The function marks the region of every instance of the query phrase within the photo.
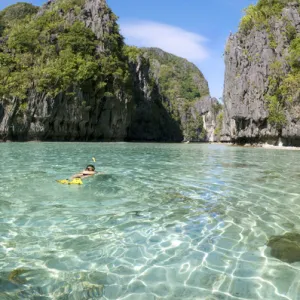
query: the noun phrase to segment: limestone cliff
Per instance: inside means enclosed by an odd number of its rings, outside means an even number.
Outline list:
[[[7,72],[1,75],[2,83],[0,111],[0,140],[30,140],[34,139],[45,140],[123,140],[126,136],[130,117],[132,102],[130,95],[126,92],[125,83],[117,77],[126,74],[126,65],[123,61],[122,51],[123,41],[116,24],[116,18],[107,6],[104,0],[71,1],[67,0],[48,1],[32,19],[26,24],[22,23],[10,26],[9,30],[3,34],[1,49],[1,62]],[[11,81],[11,85],[6,85],[7,80]]]
[[[250,6],[241,22],[239,31],[229,37],[225,51],[225,66],[226,64],[224,91],[224,119],[221,140],[242,143],[255,143],[266,142],[274,144],[300,145],[300,77],[299,67],[300,49],[299,45],[300,27],[300,2],[285,0],[259,0],[257,4]]]
[[[186,69],[185,88],[190,99],[181,99],[180,93],[169,94],[164,87],[172,79],[166,74],[157,75],[160,68],[154,62],[154,57],[149,55],[150,51],[133,49],[124,45],[123,38],[120,34],[115,16],[108,7],[105,0],[50,0],[36,13],[36,7],[22,6],[18,5],[7,9],[0,14],[0,140],[82,140],[86,141],[105,140],[180,141],[185,140],[213,140],[215,121],[214,100],[209,97],[207,82],[199,70],[186,61],[181,65]],[[182,69],[174,67],[172,72],[178,77]],[[154,50],[162,56],[174,57],[160,50]],[[18,17],[12,22],[11,15]],[[176,81],[170,84],[175,87]]]

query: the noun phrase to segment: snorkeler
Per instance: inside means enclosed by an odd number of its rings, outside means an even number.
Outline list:
[[[75,178],[82,178],[80,179],[92,176],[96,174],[95,167],[94,165],[88,165],[86,168],[86,169],[79,173],[72,176],[71,179],[72,181]]]

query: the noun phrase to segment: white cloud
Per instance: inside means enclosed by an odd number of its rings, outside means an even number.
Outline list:
[[[157,47],[181,57],[185,58],[196,63],[198,63],[209,57],[209,52],[203,44],[208,40],[202,36],[192,32],[187,31],[178,27],[172,26],[165,24],[148,21],[128,21],[126,22],[121,22],[120,25],[121,31],[126,40],[127,44],[143,47]]]

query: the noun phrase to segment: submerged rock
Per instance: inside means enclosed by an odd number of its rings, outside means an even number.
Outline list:
[[[61,300],[66,299],[66,298],[71,300],[84,299],[100,299],[103,295],[104,290],[104,286],[100,284],[94,284],[84,281],[85,282],[81,282],[74,284],[68,284],[64,286],[63,286],[52,295],[57,299]]]
[[[22,275],[28,272],[30,270],[22,269],[24,268],[19,268],[14,270],[10,273],[8,278],[10,282],[17,284],[25,284],[26,282],[25,278],[19,277]]]
[[[292,263],[295,262],[300,261],[300,234],[296,233],[287,233],[281,236],[272,236],[268,242],[267,246],[271,248],[271,256],[288,263]]]

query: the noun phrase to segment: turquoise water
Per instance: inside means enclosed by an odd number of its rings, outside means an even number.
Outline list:
[[[284,151],[242,148],[218,145],[184,144],[73,143],[0,143],[1,158],[0,213],[0,299],[193,299],[300,299],[300,263],[287,264],[270,256],[270,250],[266,245],[269,237],[287,232],[300,232],[300,151]],[[83,186],[69,186],[56,183],[55,179],[64,179],[85,167],[93,156],[97,158],[96,168],[105,174],[85,179]]]

